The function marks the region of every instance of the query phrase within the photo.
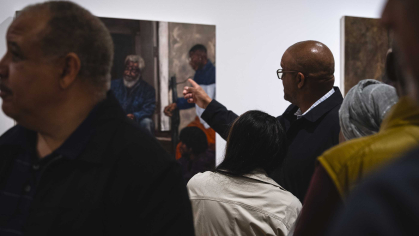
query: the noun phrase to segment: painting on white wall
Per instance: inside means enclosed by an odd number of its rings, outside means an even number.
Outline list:
[[[183,87],[188,85],[187,79],[191,78],[207,91],[210,96],[215,98],[215,74],[216,62],[215,58],[216,38],[214,25],[208,25],[136,20],[99,17],[110,31],[114,44],[114,61],[112,71],[111,89],[119,101],[127,116],[135,121],[144,129],[157,138],[160,142],[172,156],[178,159],[198,150],[203,155],[215,155],[215,133],[200,117],[203,110],[193,104],[188,103],[182,96]]]

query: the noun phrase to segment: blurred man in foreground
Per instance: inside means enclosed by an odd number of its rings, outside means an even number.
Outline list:
[[[414,235],[418,233],[417,226],[419,222],[419,148],[407,154],[399,160],[369,179],[357,189],[357,190],[348,200],[348,205],[338,218],[329,235]],[[411,89],[409,92],[419,105],[419,1],[415,0],[388,0],[386,5],[382,14],[382,21],[384,25],[394,32],[395,40],[400,51],[400,56],[403,61],[401,64],[407,79],[407,87]]]
[[[4,113],[15,120],[18,124],[0,137],[0,235],[163,235],[194,235],[190,204],[178,165],[170,159],[158,142],[137,127],[125,114],[112,93],[108,92],[110,85],[110,72],[113,55],[113,46],[111,36],[101,21],[86,10],[71,2],[51,1],[26,7],[10,26],[6,36],[8,50],[0,62],[0,93]]]

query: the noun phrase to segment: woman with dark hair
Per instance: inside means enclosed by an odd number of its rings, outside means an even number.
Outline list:
[[[287,148],[285,131],[277,119],[261,111],[248,111],[236,119],[231,128],[228,136],[224,161],[215,170],[197,174],[188,182],[188,188],[193,210],[196,235],[286,235],[298,216],[302,205],[297,198],[277,184],[277,183],[267,176],[274,168],[281,164],[286,155]]]

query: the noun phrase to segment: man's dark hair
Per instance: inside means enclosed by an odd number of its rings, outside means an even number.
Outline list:
[[[245,113],[235,120],[231,128],[228,136],[224,161],[218,166],[216,170],[221,172],[225,170],[234,175],[243,175],[251,172],[258,168],[265,170],[268,174],[281,165],[287,153],[286,134],[283,128],[277,119],[263,112],[253,110]]]
[[[195,45],[190,49],[189,53],[194,53],[192,52],[200,51],[206,53],[207,53],[207,50],[205,46],[201,44],[197,44]]]
[[[47,2],[31,5],[23,9],[18,17],[28,14],[49,14],[49,20],[46,27],[38,37],[40,37],[42,51],[46,57],[50,57],[54,59],[63,57],[72,52],[78,55],[81,62],[81,66],[79,74],[80,78],[84,79],[91,84],[98,94],[104,95],[109,88],[110,84],[110,74],[113,58],[113,42],[110,33],[102,22],[88,11],[80,6],[74,3],[66,1],[49,1]]]
[[[187,127],[181,130],[179,138],[181,142],[185,144],[188,148],[191,148],[193,153],[196,155],[198,155],[206,151],[208,147],[208,143],[206,135],[200,128],[196,127]]]

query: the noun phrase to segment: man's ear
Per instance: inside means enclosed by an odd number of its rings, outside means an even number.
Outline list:
[[[297,77],[298,84],[297,85],[299,89],[303,88],[305,84],[305,78],[304,74],[303,74],[300,72],[298,72]]]
[[[66,89],[73,84],[77,77],[79,73],[81,67],[81,63],[79,57],[74,53],[68,53],[64,58],[60,66],[62,66],[62,73],[60,79],[60,85],[62,89]]]

